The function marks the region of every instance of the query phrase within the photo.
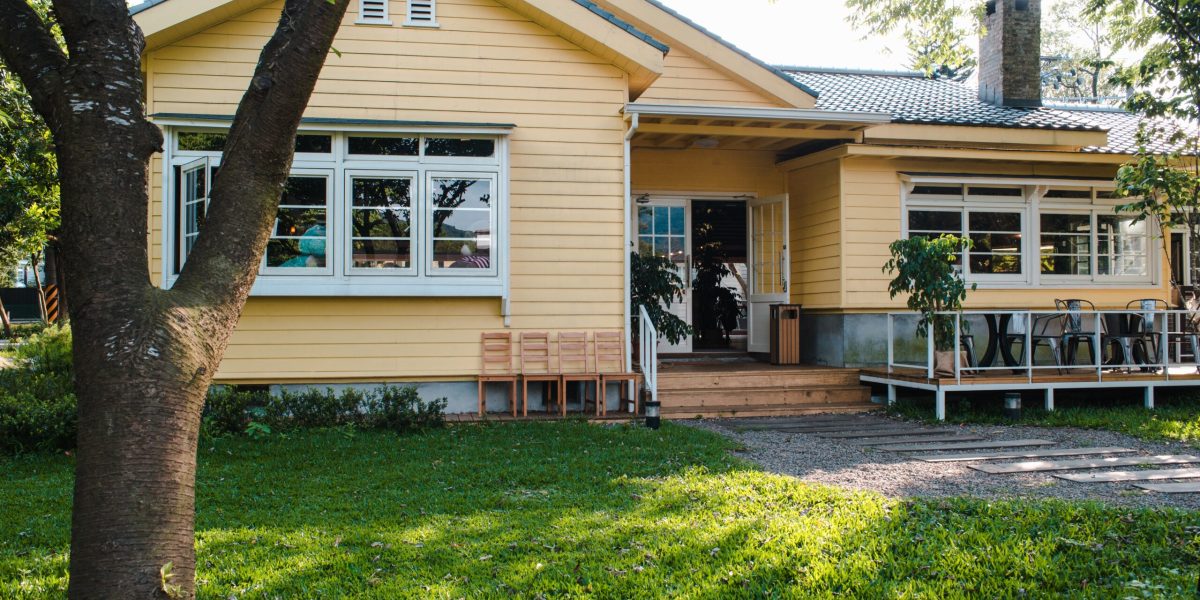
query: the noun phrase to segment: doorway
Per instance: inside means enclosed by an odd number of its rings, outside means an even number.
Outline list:
[[[669,257],[684,285],[684,298],[671,304],[669,311],[693,327],[693,334],[675,344],[660,339],[659,352],[666,354],[768,352],[769,334],[769,304],[787,301],[786,196],[756,199],[733,198],[649,197],[638,204],[638,253]]]

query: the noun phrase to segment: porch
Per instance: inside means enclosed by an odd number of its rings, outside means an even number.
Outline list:
[[[939,313],[938,318],[950,321],[958,352],[935,350],[935,333],[932,321],[916,338],[908,334],[921,315],[913,312],[894,312],[887,315],[887,363],[883,367],[863,369],[859,378],[862,383],[886,386],[889,405],[895,402],[898,388],[933,392],[937,420],[946,419],[945,398],[950,393],[1041,390],[1046,410],[1053,411],[1055,390],[1104,389],[1130,389],[1141,392],[1146,409],[1153,409],[1155,388],[1200,386],[1200,336],[1195,325],[1196,311],[1186,310],[1128,308],[1123,310],[1070,309],[1053,311],[1019,310],[973,310],[956,313]]]

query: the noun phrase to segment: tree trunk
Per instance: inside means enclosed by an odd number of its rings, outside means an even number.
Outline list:
[[[3,302],[3,298],[0,296],[0,326],[2,326],[4,336],[9,339],[11,339],[13,334],[11,324],[10,316]]]
[[[38,265],[40,261],[39,253],[33,253],[30,258],[32,271],[34,276],[37,293],[38,305],[40,315],[43,322],[48,322],[48,317],[45,290],[42,279],[38,271]]]
[[[68,307],[66,299],[66,288],[64,284],[63,269],[61,253],[57,248],[57,241],[52,239],[48,245],[44,257],[46,277],[46,282],[55,286],[57,290],[58,310],[57,308],[58,321],[64,323],[68,321]]]

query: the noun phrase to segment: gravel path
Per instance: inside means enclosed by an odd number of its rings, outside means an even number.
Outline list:
[[[1200,494],[1159,494],[1140,490],[1127,483],[1076,483],[1057,479],[1048,473],[990,475],[970,469],[965,462],[932,463],[911,459],[906,454],[855,445],[852,440],[821,438],[816,435],[754,428],[779,420],[773,419],[682,420],[678,423],[718,432],[739,442],[744,448],[738,454],[770,471],[794,476],[803,480],[849,488],[872,490],[894,497],[940,497],[969,496],[985,498],[1051,498],[1100,501],[1111,505],[1131,507],[1170,507],[1200,511]],[[1181,443],[1151,443],[1110,431],[1019,426],[977,426],[931,425],[927,427],[951,433],[978,435],[989,440],[1041,439],[1056,442],[1056,448],[1116,446],[1133,449],[1144,455],[1173,454],[1199,454],[1200,449]],[[868,416],[866,420],[911,426],[915,424],[881,416]],[[1004,463],[1021,461],[1014,459],[987,462]],[[1169,468],[1200,465],[1176,465]]]

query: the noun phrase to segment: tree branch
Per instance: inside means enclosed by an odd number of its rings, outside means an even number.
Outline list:
[[[35,109],[43,115],[60,115],[62,107],[63,71],[67,65],[67,59],[54,37],[35,10],[24,0],[0,0],[0,57],[7,68],[16,73],[30,94]]]
[[[1153,0],[1143,0],[1145,4],[1154,9],[1158,12],[1160,17],[1168,20],[1173,25],[1172,30],[1179,36],[1189,41],[1195,48],[1200,48],[1200,36],[1183,22],[1180,13],[1180,6],[1177,1],[1173,9],[1164,2]]]
[[[274,35],[264,48],[234,120],[224,150],[221,168],[214,182],[205,225],[173,289],[183,294],[198,294],[213,303],[230,302],[246,297],[255,279],[290,168],[298,126],[348,6],[348,0],[286,0]]]

